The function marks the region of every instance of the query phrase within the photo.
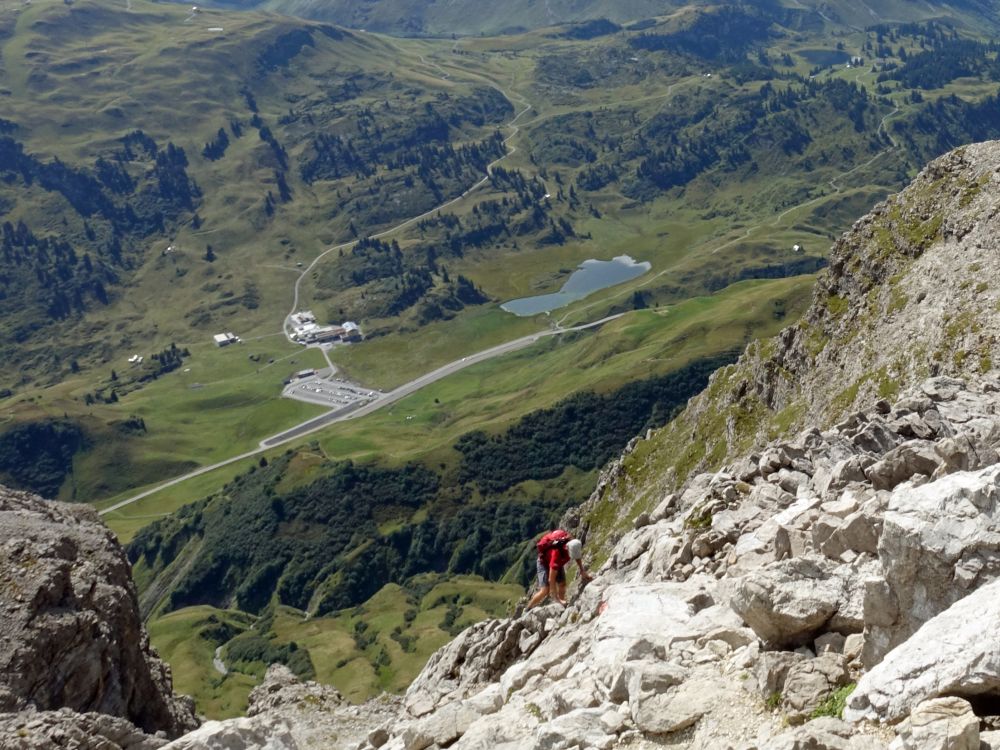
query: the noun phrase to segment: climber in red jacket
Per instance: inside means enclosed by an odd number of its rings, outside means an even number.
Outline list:
[[[584,583],[591,581],[592,577],[586,570],[582,561],[582,543],[563,530],[557,529],[542,536],[537,543],[538,555],[536,566],[539,588],[527,605],[529,609],[541,603],[550,593],[557,602],[566,607],[566,576],[564,567],[571,559],[575,560],[580,571],[581,579]]]

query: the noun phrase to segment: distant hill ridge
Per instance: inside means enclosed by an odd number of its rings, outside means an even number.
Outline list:
[[[599,19],[626,24],[664,15],[687,6],[716,6],[720,4],[706,0],[690,2],[675,0],[548,0],[544,3],[533,0],[518,0],[496,5],[485,4],[476,0],[454,0],[448,3],[428,0],[281,0],[220,0],[219,7],[264,8],[287,14],[332,22],[354,28],[407,36],[489,35],[515,33],[562,24],[570,24]],[[846,0],[789,2],[783,3],[772,0],[752,0],[741,5],[757,8],[776,17],[786,17],[789,12],[799,14],[811,22],[861,28],[881,23],[910,22],[950,16],[971,25],[996,25],[998,18],[996,5],[979,0],[964,0],[946,4],[937,2],[913,3],[900,0],[872,0],[863,4]]]

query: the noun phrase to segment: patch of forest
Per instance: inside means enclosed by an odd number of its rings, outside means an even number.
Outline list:
[[[88,437],[80,426],[69,420],[44,420],[20,424],[0,434],[0,483],[28,490],[47,498],[55,498],[67,476],[72,473],[74,456],[88,445]]]
[[[141,261],[150,238],[165,235],[197,208],[202,193],[187,171],[189,164],[184,150],[170,142],[163,146],[141,131],[134,131],[119,139],[118,148],[98,158],[90,167],[74,166],[30,152],[11,136],[0,137],[0,202],[11,207],[19,197],[31,202],[39,192],[55,197],[64,208],[57,223],[39,215],[32,219],[7,220],[0,227],[0,318],[4,326],[0,338],[0,358],[9,363],[18,362],[24,353],[21,345],[52,332],[54,325],[81,318],[87,311],[109,305]]]
[[[204,603],[259,613],[275,596],[278,602],[324,614],[361,603],[389,582],[402,582],[421,572],[472,573],[496,581],[523,557],[526,542],[553,523],[564,509],[583,500],[550,483],[540,499],[526,501],[510,490],[522,482],[555,480],[571,465],[587,472],[598,468],[623,449],[628,440],[647,428],[661,426],[706,384],[711,371],[735,358],[731,354],[695,362],[671,374],[630,384],[607,394],[579,393],[547,409],[527,416],[499,435],[468,434],[455,443],[463,458],[458,472],[432,469],[419,464],[390,468],[346,462],[330,466],[328,475],[288,492],[277,490],[292,457],[289,453],[234,480],[217,496],[200,501],[142,529],[128,547],[130,561],[143,560],[155,573],[164,570],[188,544],[199,545],[195,559],[170,595],[169,609]],[[411,521],[416,510],[428,508],[421,521]],[[383,533],[378,529],[386,523],[392,529]]]
[[[448,262],[474,251],[486,251],[500,243],[510,243],[516,250],[518,239],[544,244],[562,244],[577,234],[566,217],[554,217],[542,181],[496,165],[490,173],[490,186],[499,196],[477,201],[466,216],[442,211],[416,223],[415,238],[404,247],[395,239],[387,241],[366,237],[339,253],[338,263],[321,269],[317,282],[318,298],[329,300],[330,307],[342,307],[339,295],[350,295],[353,314],[367,319],[405,316],[407,321],[420,325],[453,317],[462,309],[490,301],[489,296],[466,277],[449,272]],[[379,331],[373,328],[368,335],[378,335]]]

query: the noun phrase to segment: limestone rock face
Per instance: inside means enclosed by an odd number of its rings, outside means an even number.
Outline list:
[[[80,713],[64,708],[53,711],[43,711],[29,710],[16,713],[0,714],[0,748],[7,750],[55,750],[64,748],[71,750],[157,750],[167,744],[166,739],[146,734],[125,719],[97,713]]]
[[[124,718],[146,732],[176,736],[196,726],[192,701],[172,695],[170,670],[152,650],[140,618],[130,567],[119,543],[89,507],[45,501],[29,494],[0,489],[0,712],[17,712],[33,707],[42,712],[66,708],[82,714],[95,713]]]
[[[164,746],[164,750],[352,750],[370,737],[376,739],[380,736],[376,730],[401,711],[401,700],[387,696],[359,706],[347,704],[336,689],[313,682],[302,682],[284,665],[274,664],[267,671],[264,681],[251,692],[246,717],[221,721],[212,721]]]
[[[868,628],[865,659],[867,664],[875,664],[890,650],[908,638],[931,616],[944,610],[983,582],[998,578],[1000,572],[1000,464],[976,471],[960,471],[916,487],[905,485],[894,490],[884,517],[878,550],[888,594],[892,599],[895,616],[874,623]]]
[[[829,621],[838,610],[843,594],[843,583],[834,573],[835,565],[822,558],[812,558],[804,556],[776,562],[740,579],[731,606],[764,641],[777,646],[798,646],[809,642]]]
[[[918,705],[901,727],[898,738],[889,750],[980,750],[979,719],[975,715],[970,704],[961,698],[949,697],[929,700]]]
[[[976,590],[924,624],[915,634],[891,651],[885,658],[862,677],[849,700],[846,715],[853,719],[872,718],[893,722],[903,719],[919,702],[945,695],[971,696],[1000,692],[1000,633],[995,626],[1000,616],[1000,579]]]

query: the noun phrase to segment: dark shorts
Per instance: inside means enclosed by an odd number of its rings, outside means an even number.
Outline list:
[[[549,585],[549,568],[540,560],[536,560],[536,564],[537,578],[539,587],[544,587]],[[560,566],[556,579],[558,583],[566,583],[566,578],[565,569]]]

